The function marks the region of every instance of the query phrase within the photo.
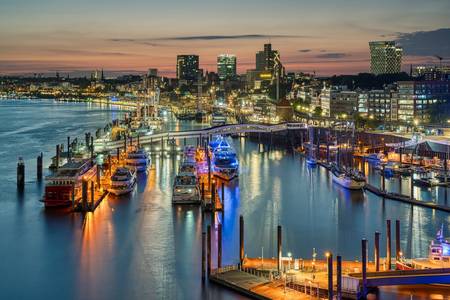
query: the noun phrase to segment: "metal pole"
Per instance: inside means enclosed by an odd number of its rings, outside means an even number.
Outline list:
[[[242,215],[240,215],[240,227],[239,225],[240,231],[240,252],[239,250],[240,256],[240,263],[241,267],[243,267],[244,257],[244,220]]]
[[[281,267],[282,249],[282,229],[281,225],[278,225],[277,230],[277,268],[279,273],[281,271]]]
[[[375,262],[376,272],[379,272],[380,260],[379,241],[380,243],[380,232],[376,231],[375,234],[375,239],[374,246],[375,248],[374,252],[375,258]]]
[[[386,231],[386,235],[387,251],[386,249],[387,270],[390,270],[391,268],[391,220],[387,220],[386,223],[387,226]]]

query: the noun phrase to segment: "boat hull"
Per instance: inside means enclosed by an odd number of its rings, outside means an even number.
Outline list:
[[[366,183],[367,182],[361,181],[357,181],[345,176],[339,176],[335,174],[334,173],[332,178],[334,182],[340,185],[345,188],[352,190],[359,190],[363,189]]]
[[[189,193],[183,192],[178,192],[174,191],[172,197],[172,203],[175,204],[199,204],[200,202],[200,194],[197,188],[193,188],[193,192]]]

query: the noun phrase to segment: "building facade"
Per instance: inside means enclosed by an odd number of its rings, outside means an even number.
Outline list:
[[[177,66],[176,71],[178,80],[195,81],[197,80],[199,72],[199,56],[197,55],[178,55],[177,58]]]
[[[236,56],[231,54],[222,54],[217,57],[217,72],[220,80],[232,80],[236,79],[237,75],[236,69]]]
[[[397,46],[394,41],[374,41],[369,43],[371,60],[370,63],[370,72],[376,75],[385,74],[401,73],[401,68],[403,49]]]
[[[368,115],[372,118],[383,121],[393,121],[397,120],[397,100],[394,93],[394,90],[388,89],[381,90],[372,90],[368,92]]]

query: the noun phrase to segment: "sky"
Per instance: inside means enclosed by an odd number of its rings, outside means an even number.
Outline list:
[[[274,48],[280,51],[282,61],[288,71],[314,72],[319,75],[348,74],[369,71],[369,56],[368,41],[373,40],[397,40],[405,47],[404,68],[408,69],[409,63],[437,63],[433,55],[450,57],[450,0],[444,0],[226,0],[126,0],[0,0],[0,74],[11,74],[84,71],[103,68],[108,72],[133,72],[156,68],[165,76],[175,76],[176,54],[199,54],[201,67],[205,70],[216,71],[217,54],[227,53],[236,54],[239,74],[255,67],[255,53],[262,48],[264,43],[271,42]]]

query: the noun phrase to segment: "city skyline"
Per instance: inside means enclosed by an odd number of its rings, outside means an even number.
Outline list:
[[[222,53],[234,53],[238,59],[237,70],[241,75],[248,69],[255,69],[255,54],[264,43],[271,42],[274,48],[280,51],[281,59],[287,71],[315,72],[319,75],[346,74],[369,72],[369,40],[394,40],[404,47],[403,71],[407,69],[409,63],[438,63],[432,55],[450,56],[450,25],[446,14],[450,8],[450,3],[439,1],[379,1],[372,3],[365,1],[352,1],[311,3],[306,1],[248,1],[239,4],[235,1],[225,3],[201,1],[169,3],[134,1],[128,6],[118,1],[77,2],[59,1],[56,6],[51,0],[37,2],[7,0],[2,4],[0,38],[2,45],[0,52],[0,74],[11,74],[86,71],[102,68],[111,72],[144,72],[149,68],[158,68],[163,76],[175,77],[177,54],[190,53],[200,55],[200,69],[216,72],[217,56]]]

